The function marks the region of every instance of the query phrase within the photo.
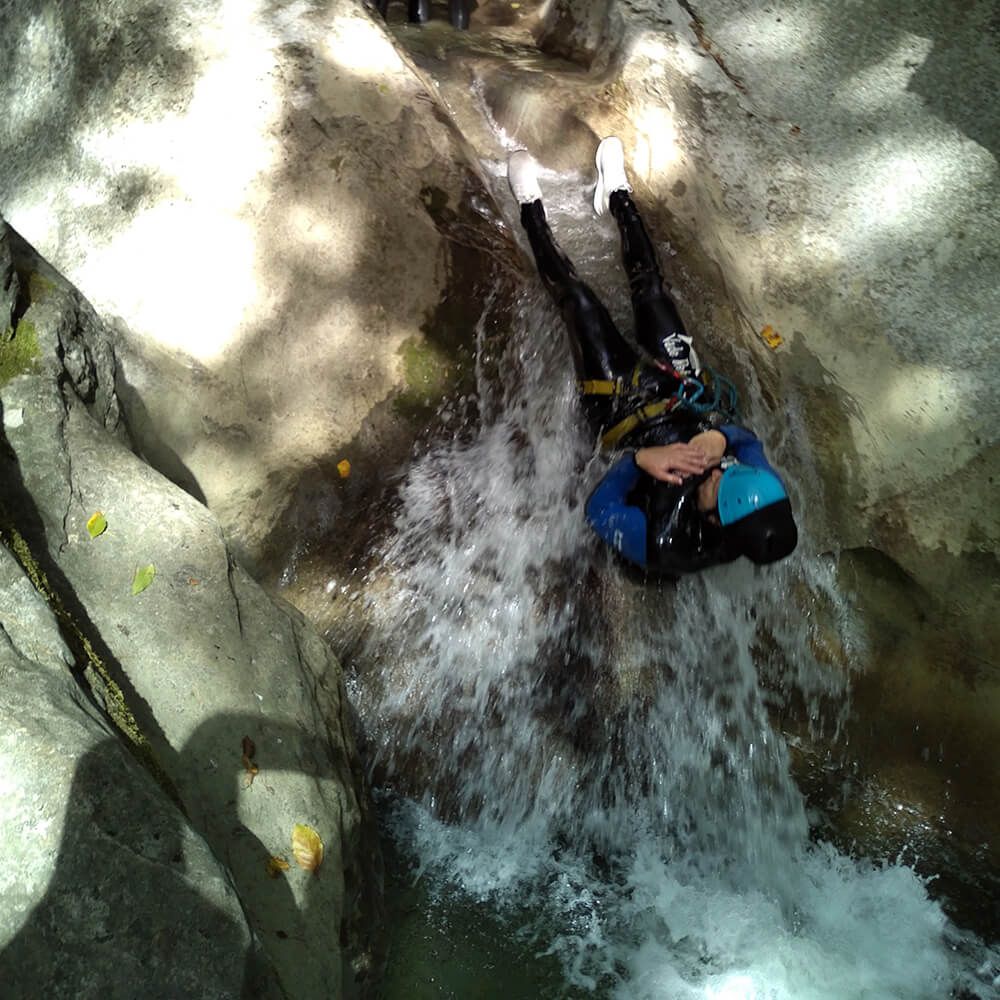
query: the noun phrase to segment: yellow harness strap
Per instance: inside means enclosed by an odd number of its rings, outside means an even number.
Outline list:
[[[610,448],[641,424],[652,420],[666,412],[670,411],[679,405],[680,399],[676,396],[663,400],[658,400],[640,407],[606,432],[601,439],[602,447]],[[614,380],[582,380],[578,382],[579,391],[584,395],[609,396],[620,396],[626,393],[625,380],[620,377]],[[632,373],[630,390],[636,389],[639,385],[641,366],[637,365]]]
[[[598,395],[602,396],[615,395],[623,395],[625,391],[625,381],[620,377],[614,380],[582,380],[578,382],[579,391],[584,395]],[[633,371],[631,379],[631,389],[638,388],[642,367],[637,364]]]
[[[615,381],[605,380],[583,380],[578,383],[580,392],[585,395],[618,395],[622,394],[622,384],[620,379]]]
[[[610,448],[641,424],[650,421],[666,412],[671,411],[679,405],[679,400],[675,397],[669,399],[656,401],[641,407],[608,430],[602,437],[601,441],[602,447]]]

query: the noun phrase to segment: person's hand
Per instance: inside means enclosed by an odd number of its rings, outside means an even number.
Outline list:
[[[657,480],[677,485],[681,484],[686,476],[702,474],[711,464],[707,455],[699,448],[690,444],[679,442],[661,446],[642,448],[635,453],[635,462],[640,469]]]

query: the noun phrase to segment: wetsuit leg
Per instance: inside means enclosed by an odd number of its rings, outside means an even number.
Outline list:
[[[464,30],[468,28],[469,24],[469,10],[472,0],[449,0],[449,11],[451,24],[457,29]]]
[[[577,376],[581,379],[612,379],[630,376],[638,360],[637,354],[621,335],[607,311],[594,292],[578,277],[572,264],[556,243],[546,220],[542,201],[521,205],[521,222],[528,236],[541,278],[560,311],[569,330]]]
[[[682,374],[693,374],[696,361],[691,358],[690,342],[676,308],[664,287],[655,251],[637,209],[628,192],[620,190],[610,193],[609,208],[619,227],[623,262],[629,279],[635,322],[635,331],[637,342],[654,357],[665,361]]]
[[[428,21],[430,17],[430,0],[408,0],[408,20],[413,23],[424,23]]]

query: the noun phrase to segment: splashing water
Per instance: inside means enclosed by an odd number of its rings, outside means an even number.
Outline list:
[[[369,582],[375,626],[352,689],[381,784],[403,793],[392,812],[395,837],[417,856],[421,877],[518,915],[512,927],[539,952],[559,957],[568,988],[618,997],[717,1000],[900,998],[994,995],[995,959],[951,927],[919,877],[903,865],[853,861],[825,844],[811,844],[804,802],[790,775],[788,748],[769,715],[788,695],[804,699],[814,717],[843,701],[846,679],[811,656],[797,591],[839,606],[831,572],[801,555],[764,570],[733,564],[669,585],[635,583],[591,537],[583,524],[582,503],[605,467],[585,438],[577,412],[565,334],[555,312],[537,290],[521,297],[494,382],[480,371],[478,427],[431,448],[409,472],[382,565]],[[486,355],[490,302],[478,329],[481,355]],[[782,681],[765,687],[759,677],[768,670]]]

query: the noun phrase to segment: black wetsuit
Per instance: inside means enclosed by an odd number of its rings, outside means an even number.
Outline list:
[[[468,28],[470,8],[473,0],[449,0],[449,17],[453,27],[464,30]],[[425,23],[430,19],[431,9],[430,0],[408,0],[408,20],[412,23]],[[387,17],[389,0],[375,0],[375,6],[385,20]]]
[[[676,307],[665,290],[654,249],[634,203],[627,191],[614,191],[608,204],[620,230],[623,262],[629,279],[637,342],[650,357],[666,364],[669,372],[648,361],[624,339],[595,293],[578,277],[573,266],[555,242],[540,201],[521,205],[521,222],[529,238],[539,273],[569,329],[576,373],[583,389],[582,404],[594,434],[602,435],[649,403],[674,397],[683,378],[694,377],[697,362]],[[595,531],[623,557],[649,571],[670,575],[695,571],[736,558],[721,529],[697,509],[696,490],[703,477],[690,477],[680,487],[660,482],[637,469],[632,450],[615,463],[587,501],[587,519]],[[614,443],[629,449],[686,441],[712,426],[727,437],[727,456],[772,472],[758,439],[749,430],[679,408],[641,422]],[[620,381],[623,392],[599,394],[587,392],[588,385]]]
[[[570,261],[558,246],[547,223],[542,201],[521,205],[521,221],[529,239],[540,275],[569,329],[577,378],[582,382],[623,380],[631,391],[619,396],[583,394],[583,409],[594,432],[600,434],[646,402],[672,397],[680,384],[677,376],[645,362],[637,350],[625,340],[593,290],[580,279]],[[690,343],[675,306],[665,291],[653,247],[635,205],[627,192],[617,191],[610,196],[610,209],[619,226],[622,242],[622,257],[629,278],[637,342],[652,358],[665,360],[679,375],[694,375]],[[677,439],[664,427],[665,438],[647,428],[630,436],[629,444],[637,447]]]

